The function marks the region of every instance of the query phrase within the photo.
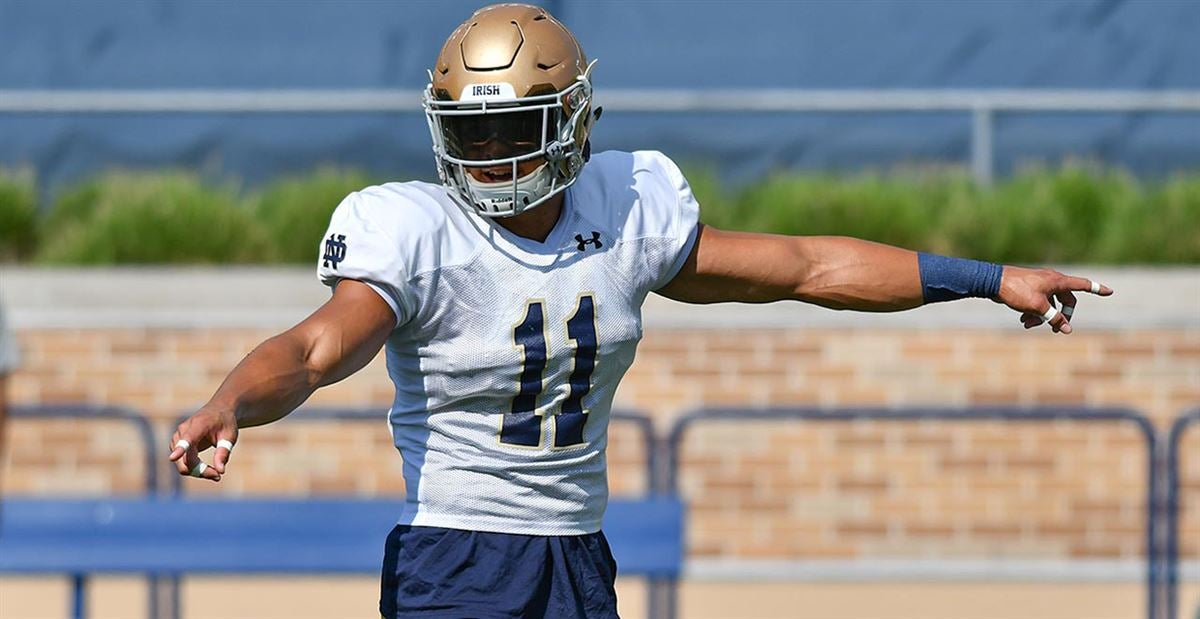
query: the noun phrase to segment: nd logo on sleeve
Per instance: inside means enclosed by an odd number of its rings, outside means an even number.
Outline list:
[[[336,270],[339,263],[345,260],[347,246],[345,242],[345,235],[331,233],[329,237],[325,242],[325,249],[323,257],[323,267],[331,267]]]

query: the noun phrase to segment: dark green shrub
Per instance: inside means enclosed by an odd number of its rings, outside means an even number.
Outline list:
[[[962,170],[923,168],[843,176],[800,172],[780,172],[736,190],[723,186],[713,167],[691,166],[686,175],[701,205],[704,223],[726,229],[806,235],[846,235],[927,251],[1016,264],[1075,263],[1200,263],[1200,175],[1182,175],[1144,186],[1125,172],[1095,165],[1072,163],[1056,168],[1030,167],[990,188],[977,187]],[[331,213],[345,196],[373,182],[365,172],[326,167],[306,175],[282,179],[244,200],[229,186],[202,182],[197,176],[181,172],[111,173],[64,190],[34,229],[35,183],[31,172],[0,172],[0,260],[28,257],[33,251],[42,262],[72,264],[160,263],[313,263]]]
[[[34,176],[31,170],[27,169],[10,170],[0,169],[0,261],[10,261],[26,257],[34,251],[37,242],[36,211],[37,196]]]
[[[1124,210],[1111,220],[1105,244],[1106,252],[1105,261],[1126,264],[1149,263],[1172,264],[1187,263],[1200,264],[1200,177],[1177,175],[1149,192],[1144,201]]]
[[[39,260],[55,264],[192,264],[262,262],[270,259],[273,253],[270,244],[257,221],[239,205],[236,192],[230,187],[205,185],[196,175],[182,172],[156,172],[152,173],[112,172],[64,193],[47,217]]]
[[[1121,217],[1142,200],[1142,191],[1136,180],[1123,172],[1080,164],[1070,164],[1058,169],[1030,168],[980,194],[978,202],[970,207],[955,209],[954,244],[960,254],[995,262],[1024,263],[1113,262],[1112,249],[1106,242],[1112,222]]]
[[[716,207],[702,202],[703,221],[717,227],[745,230],[805,235],[844,235],[913,248],[943,251],[947,249],[945,227],[952,197],[970,194],[970,184],[951,174],[922,174],[903,176],[888,176],[869,174],[842,177],[823,174],[776,173],[761,182],[749,184],[735,199],[718,202]]]
[[[361,171],[323,167],[303,176],[283,178],[270,184],[259,194],[251,199],[256,215],[267,231],[275,246],[277,259],[284,262],[310,264],[316,260],[322,235],[328,226],[331,214],[339,203],[350,193],[372,184],[368,175]]]
[[[801,173],[778,173],[761,182],[749,184],[733,197],[721,189],[715,175],[703,168],[690,172],[701,180],[693,182],[706,224],[728,229],[808,235],[845,235],[921,250],[1007,263],[1032,264],[1059,263],[1200,263],[1200,178],[1180,175],[1163,184],[1146,188],[1126,172],[1091,164],[1071,162],[1058,168],[1030,167],[990,188],[978,188],[966,174],[950,170],[908,170],[888,175],[864,174],[847,176]]]

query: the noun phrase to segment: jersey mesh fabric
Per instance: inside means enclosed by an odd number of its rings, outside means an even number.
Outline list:
[[[321,279],[331,285],[346,273],[372,283],[381,294],[392,295],[401,325],[389,336],[386,361],[397,393],[388,418],[403,462],[408,496],[400,524],[540,535],[584,534],[598,531],[607,500],[605,451],[610,408],[618,383],[631,364],[642,332],[640,307],[650,290],[668,280],[690,250],[698,214],[689,190],[671,161],[658,153],[606,153],[590,162],[568,196],[563,216],[543,244],[522,239],[456,205],[442,187],[416,183],[394,184],[366,192],[338,207],[355,209],[354,216],[336,212],[329,233],[346,236],[345,264],[339,269],[320,267]],[[534,445],[501,440],[502,425],[514,422],[513,409],[527,362],[515,328],[533,324],[524,342],[545,347],[545,363],[534,407],[540,429]],[[581,340],[570,336],[567,323],[587,305],[595,312],[590,326],[577,317],[577,328],[596,337],[595,362],[583,404],[582,442],[573,442],[561,428],[574,422],[558,417],[569,398]],[[374,231],[354,229],[362,221],[370,221]],[[360,244],[354,240],[371,233],[378,237]],[[372,256],[382,250],[396,255]]]

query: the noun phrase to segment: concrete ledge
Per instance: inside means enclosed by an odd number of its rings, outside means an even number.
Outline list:
[[[317,281],[313,268],[213,267],[198,268],[134,267],[91,269],[8,268],[0,268],[0,301],[7,303],[15,329],[92,328],[285,328],[299,321],[328,298],[328,290]],[[728,304],[701,306],[679,304],[652,294],[643,311],[647,329],[715,328],[720,329],[786,328],[791,329],[928,329],[969,328],[1022,330],[1015,314],[987,300],[973,300],[929,306],[907,312],[884,314],[833,311],[800,303],[779,303],[764,305]],[[1065,272],[1091,277],[1112,286],[1117,294],[1105,300],[1083,295],[1075,322],[1079,328],[1118,330],[1142,328],[1200,329],[1200,267],[1122,268],[1081,266],[1059,268]]]

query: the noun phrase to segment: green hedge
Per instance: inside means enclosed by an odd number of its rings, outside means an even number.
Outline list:
[[[37,245],[36,204],[36,187],[33,172],[27,169],[11,170],[0,169],[0,261],[11,261],[26,258],[31,255]]]
[[[334,209],[349,194],[373,183],[365,172],[324,167],[307,175],[283,178],[269,185],[250,199],[258,219],[264,225],[276,250],[277,257],[281,262],[310,263],[314,261],[322,237]]]
[[[65,193],[55,204],[45,219],[38,259],[49,264],[146,264],[163,263],[188,264],[261,262],[269,260],[275,253],[262,226],[249,211],[238,204],[238,195],[231,187],[205,184],[195,175],[183,172],[139,173],[115,172],[85,183]]]
[[[711,167],[695,166],[687,172],[707,224],[727,229],[813,235],[847,235],[918,249],[1008,263],[1200,264],[1200,175],[1183,175],[1147,184],[1122,171],[1083,163],[1071,163],[1057,168],[1029,167],[991,188],[979,188],[959,169],[925,169],[846,175],[780,172],[739,188],[724,187]],[[304,175],[282,178],[250,194],[241,193],[232,185],[207,181],[187,172],[111,172],[66,189],[35,219],[36,191],[32,172],[0,171],[0,260],[33,260],[55,264],[173,263],[177,264],[282,262],[312,265],[330,214],[344,196],[373,182],[365,172],[325,167]]]
[[[711,169],[695,168],[689,175],[702,208],[702,220],[714,226],[737,230],[815,235],[846,235],[917,249],[1007,263],[1021,263],[1200,264],[1200,176],[1177,176],[1160,183],[1144,184],[1125,172],[1083,163],[1071,163],[1058,168],[1030,167],[989,189],[978,188],[964,173],[949,171],[912,171],[892,175],[868,174],[844,176],[778,173],[735,193],[722,189]]]

